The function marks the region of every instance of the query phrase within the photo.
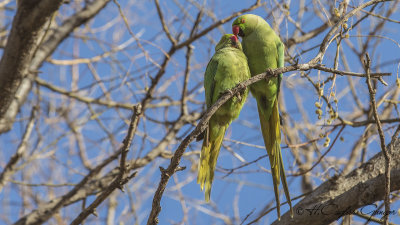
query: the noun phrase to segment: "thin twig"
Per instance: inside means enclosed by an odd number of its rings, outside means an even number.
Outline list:
[[[385,160],[385,196],[384,200],[385,204],[385,212],[389,212],[390,210],[390,201],[389,197],[390,193],[390,167],[391,167],[390,163],[391,157],[386,148],[385,142],[385,138],[384,133],[382,129],[382,125],[379,118],[375,99],[376,90],[374,90],[371,84],[370,69],[371,60],[367,52],[366,56],[366,60],[364,62],[367,77],[366,81],[370,95],[371,107],[373,109],[373,113],[376,123],[380,139],[381,150],[382,150]],[[385,213],[384,218],[385,225],[388,225],[388,215],[389,214]]]
[[[172,36],[168,28],[168,27],[165,22],[161,9],[159,4],[159,0],[155,0],[155,3],[158,15],[162,25],[162,27],[166,35],[173,45],[175,46],[177,43],[176,39],[173,37]]]
[[[72,221],[70,225],[77,225],[81,224],[81,222],[91,214],[93,214],[97,216],[96,210],[97,206],[99,206],[114,190],[125,184],[136,175],[137,172],[134,172],[134,173],[125,178],[121,180],[117,178],[94,200],[92,204],[91,204],[86,208]]]
[[[238,16],[242,14],[253,10],[265,4],[266,3],[262,3],[261,0],[257,0],[255,4],[254,4],[250,7],[246,9],[236,12],[225,18],[220,20],[208,27],[203,30],[185,41],[180,43],[176,46],[176,48],[180,48],[184,46],[186,46],[199,38],[202,37],[209,32],[215,28],[225,23]]]
[[[181,102],[181,115],[185,115],[188,113],[187,104],[187,96],[188,98],[187,92],[187,88],[189,80],[191,68],[191,61],[193,50],[193,46],[189,44],[187,47],[186,58],[186,63],[184,75],[184,79],[183,86]],[[203,10],[200,10],[197,16],[193,26],[190,33],[190,37],[192,37],[196,31],[200,23],[203,14]],[[158,2],[158,1],[159,0],[155,1]]]
[[[386,221],[382,221],[382,220],[371,215],[367,215],[360,212],[361,211],[356,210],[353,214],[367,220],[368,221],[370,221],[380,224],[384,224],[385,222]],[[389,221],[388,225],[395,225],[397,224],[391,223]],[[365,222],[367,223],[369,222]]]
[[[128,152],[133,139],[135,135],[140,116],[142,113],[142,109],[140,104],[139,104],[134,107],[134,111],[132,115],[131,120],[127,134],[123,142],[124,145],[122,149],[120,163],[120,170],[119,179],[122,183],[122,181],[125,177],[127,171],[126,158]],[[121,182],[121,186],[122,188],[122,184]]]
[[[186,100],[187,102],[187,88],[189,80],[190,73],[191,67],[191,61],[193,50],[193,46],[189,45],[187,46],[186,59],[186,65],[185,69],[183,85],[181,101],[181,115],[186,115],[188,112],[187,105]]]
[[[345,126],[345,124],[339,131],[329,148],[317,161],[313,166],[306,170],[303,170],[300,172],[292,174],[287,175],[290,176],[299,176],[303,175],[307,173],[317,166],[321,161],[330,151],[333,147],[340,135],[343,130],[344,130]]]
[[[351,72],[338,70],[337,69],[329,68],[319,64],[317,64],[314,68],[319,70],[332,73],[341,75],[345,75],[359,77],[366,77],[366,74],[360,73]],[[390,73],[370,73],[370,76],[374,78],[377,78],[383,76],[389,76],[392,74]]]
[[[114,181],[107,187],[104,190],[95,200],[93,203],[86,208],[72,221],[71,225],[77,225],[81,223],[85,218],[91,214],[95,213],[96,207],[100,205],[114,190],[118,188],[122,190],[123,185],[125,184],[136,175],[136,172],[126,177],[127,169],[126,160],[126,156],[128,152],[133,139],[135,135],[140,116],[142,114],[141,105],[139,104],[134,107],[134,111],[132,115],[130,125],[128,129],[127,135],[123,141],[123,145],[118,152],[122,153],[121,154],[120,165],[118,177],[114,179]]]
[[[343,120],[343,122],[341,123],[330,125],[325,125],[328,126],[333,126],[344,125],[348,125],[352,127],[361,127],[369,124],[373,124],[376,123],[376,120],[371,118],[363,121],[351,121]],[[380,120],[381,124],[384,123],[391,123],[400,122],[400,118],[391,118],[387,119],[384,119]]]
[[[381,2],[392,1],[390,0],[373,0],[365,3],[359,6],[348,13],[344,16],[335,24],[324,38],[320,46],[320,49],[318,54],[310,61],[314,63],[321,61],[328,47],[331,42],[335,37],[331,40],[330,39],[332,35],[336,32],[340,25],[358,12],[362,9],[374,4],[376,4]]]
[[[250,225],[253,224],[258,221],[263,217],[269,213],[274,210],[276,210],[276,206],[271,208],[270,208],[267,210],[266,210],[260,214],[257,218],[246,224],[246,225]],[[294,201],[299,199],[310,194],[312,192],[310,191],[311,192],[307,192],[293,198],[291,198],[291,201]],[[286,201],[281,204],[282,205],[287,204],[287,201]]]
[[[23,160],[27,153],[27,147],[29,146],[28,141],[31,136],[36,119],[37,109],[35,105],[32,109],[31,114],[20,144],[19,145],[15,153],[10,159],[0,174],[0,191],[1,193],[3,187],[4,187],[6,180],[7,180],[16,172],[15,168],[17,163],[22,159]]]

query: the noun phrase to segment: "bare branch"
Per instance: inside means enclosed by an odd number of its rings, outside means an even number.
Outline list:
[[[161,9],[159,4],[159,0],[155,0],[155,4],[157,9],[158,15],[162,25],[162,27],[164,31],[168,38],[174,46],[177,45],[177,41],[176,40],[171,34],[166,23],[165,22]]]
[[[362,9],[371,5],[373,5],[381,2],[392,1],[390,0],[373,0],[365,3],[359,6],[348,13],[339,20],[331,29],[325,37],[321,43],[319,53],[310,61],[314,63],[321,61],[330,43],[334,38],[330,39],[334,34],[343,22],[348,20],[349,18],[353,16]]]
[[[25,132],[22,138],[22,140],[15,153],[11,158],[3,170],[0,174],[0,192],[1,192],[3,188],[6,181],[16,172],[14,169],[19,160],[23,159],[27,153],[28,141],[32,133],[35,122],[36,117],[37,109],[38,108],[34,107],[31,112],[31,115],[28,123],[26,127]]]
[[[385,142],[385,138],[384,133],[382,129],[382,125],[379,118],[377,110],[377,107],[375,99],[376,90],[373,89],[371,84],[370,71],[370,66],[371,62],[370,58],[368,54],[366,54],[365,67],[366,72],[367,74],[367,78],[366,80],[368,88],[370,94],[371,108],[373,109],[373,113],[377,126],[378,132],[380,139],[381,149],[385,158],[385,196],[384,200],[385,204],[385,212],[389,212],[390,210],[390,201],[389,197],[390,193],[390,175],[391,161],[391,157],[386,148]],[[385,225],[389,224],[388,223],[388,214],[384,214],[384,219]]]
[[[94,213],[96,208],[116,189],[121,187],[121,186],[126,184],[129,180],[136,176],[136,172],[126,177],[121,180],[117,178],[107,187],[105,189],[93,202],[78,215],[78,217],[73,220],[70,225],[77,225],[81,224],[83,220],[87,218],[89,215]]]
[[[0,62],[0,119],[5,118],[5,114],[9,107],[22,80],[28,73],[29,63],[37,47],[36,43],[38,40],[40,31],[44,25],[48,22],[51,17],[58,9],[62,2],[62,0],[47,0],[23,1],[21,0],[18,5],[18,9],[15,16],[10,34]]]
[[[0,116],[0,133],[6,132],[11,128],[17,113],[24,102],[31,89],[32,85],[31,73],[37,71],[48,56],[53,53],[62,41],[69,36],[74,29],[85,23],[92,18],[102,9],[103,9],[110,0],[97,0],[89,2],[83,9],[77,12],[64,21],[62,25],[56,28],[43,43],[36,52],[34,58],[27,60],[25,67],[28,69],[24,73],[17,87],[19,89],[11,96],[11,101],[7,107],[1,106],[2,110],[6,110]],[[1,72],[4,70],[0,68],[0,77],[2,77]],[[51,4],[50,5],[54,4],[54,1],[50,0]],[[4,53],[2,59],[6,57]],[[9,40],[14,40],[13,38],[9,38]],[[28,12],[32,9],[28,8]],[[17,50],[9,50],[13,52]],[[44,13],[40,11],[39,14]],[[24,34],[26,37],[28,34]],[[14,71],[15,67],[12,68]],[[60,0],[56,2],[61,2]]]

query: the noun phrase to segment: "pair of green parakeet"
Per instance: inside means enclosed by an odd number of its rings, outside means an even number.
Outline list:
[[[205,72],[204,83],[207,109],[213,105],[223,93],[234,87],[241,82],[248,79],[269,69],[284,67],[284,46],[279,38],[264,19],[256,15],[246,14],[237,18],[232,25],[233,34],[224,34],[215,48],[215,53],[208,64]],[[293,212],[280,149],[281,136],[280,131],[280,119],[278,107],[278,97],[282,73],[278,76],[254,83],[250,87],[251,94],[256,98],[262,133],[265,145],[269,156],[277,206],[278,219],[280,219],[279,185],[281,179],[287,201],[290,207],[291,217]],[[232,121],[237,118],[247,98],[248,90],[246,89],[243,93],[234,96],[218,109],[210,119],[208,127],[205,132],[201,151],[197,183],[200,184],[202,191],[205,187],[205,200],[209,202],[212,183],[217,160],[225,132]],[[243,48],[238,40],[237,36],[241,36]]]

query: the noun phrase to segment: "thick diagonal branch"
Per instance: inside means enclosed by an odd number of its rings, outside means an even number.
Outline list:
[[[11,103],[23,78],[27,75],[30,61],[35,51],[40,32],[43,27],[49,20],[53,14],[53,13],[57,11],[63,0],[21,0],[18,5],[18,9],[14,18],[12,28],[2,57],[0,63],[0,119],[3,118]]]
[[[347,214],[351,214],[361,207],[371,205],[377,201],[383,200],[385,195],[385,157],[381,151],[368,161],[357,168],[347,175],[338,177],[334,177],[322,184],[309,195],[294,206],[295,215],[292,220],[288,212],[281,217],[281,221],[275,221],[273,225],[284,224],[308,224],[312,225],[325,224],[329,224],[334,221]],[[390,155],[392,159],[391,178],[391,191],[400,190],[400,140],[394,137],[393,144],[387,147],[392,149]],[[372,209],[359,210],[367,216],[373,216],[369,213]]]

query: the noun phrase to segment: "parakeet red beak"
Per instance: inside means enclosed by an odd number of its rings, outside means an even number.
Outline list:
[[[235,47],[238,48],[238,40],[237,36],[231,36],[230,38],[234,44]]]
[[[238,35],[240,30],[239,26],[236,25],[232,27],[232,31],[235,36],[237,37]]]

